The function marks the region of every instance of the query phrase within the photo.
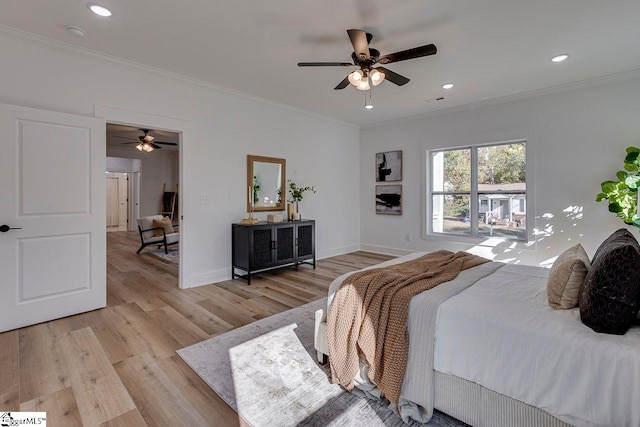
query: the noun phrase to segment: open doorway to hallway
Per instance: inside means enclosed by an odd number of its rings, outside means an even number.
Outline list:
[[[107,285],[108,297],[112,300],[146,304],[139,298],[146,298],[157,293],[166,292],[168,286],[172,288],[178,287],[180,251],[179,234],[179,214],[178,210],[180,166],[179,133],[128,125],[107,123],[107,230],[112,232],[107,233]],[[128,218],[123,225],[122,216]]]

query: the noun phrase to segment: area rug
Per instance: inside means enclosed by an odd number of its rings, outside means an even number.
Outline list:
[[[249,424],[256,427],[267,426],[338,426],[397,427],[408,426],[381,402],[357,397],[329,381],[328,366],[322,367],[316,363],[313,343],[314,335],[314,312],[327,304],[325,298],[261,320],[177,351],[184,361]],[[465,426],[461,422],[437,411],[427,426]],[[420,425],[412,422],[411,426]]]
[[[168,254],[165,254],[164,247],[161,248],[149,251],[148,253],[154,256],[159,258],[164,261],[173,263],[178,264],[180,256],[179,253],[179,248],[175,247],[168,247]]]

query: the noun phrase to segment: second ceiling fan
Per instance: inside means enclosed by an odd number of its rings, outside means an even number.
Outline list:
[[[298,66],[302,67],[315,66],[356,66],[360,68],[350,74],[334,88],[335,90],[344,89],[350,83],[360,90],[369,90],[371,85],[376,86],[387,80],[399,86],[409,83],[410,79],[381,66],[374,67],[375,64],[387,64],[436,54],[437,49],[434,43],[381,56],[377,49],[370,48],[369,44],[373,38],[372,34],[359,29],[351,29],[347,31],[354,49],[352,55],[353,63],[337,62],[299,62]]]
[[[168,142],[156,141],[152,135],[148,135],[151,130],[147,129],[138,129],[145,134],[142,136],[138,136],[139,142],[137,141],[124,142],[123,144],[130,144],[137,143],[136,148],[141,151],[149,152],[153,150],[163,148],[159,145],[164,145],[177,146],[177,143],[172,142]],[[132,138],[115,135],[115,137],[119,138],[128,139]]]

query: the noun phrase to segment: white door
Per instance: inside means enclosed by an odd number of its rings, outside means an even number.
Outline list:
[[[119,206],[118,183],[118,177],[108,176],[106,178],[107,209],[106,212],[106,221],[107,227],[114,227],[119,225]]]
[[[140,216],[140,191],[141,173],[138,171],[132,173],[132,185],[131,187],[132,191],[131,198],[133,202],[133,209],[131,217],[130,215],[129,228],[131,230],[137,230],[137,220]]]
[[[3,226],[20,228],[0,232],[0,332],[104,307],[106,303],[106,253],[105,230],[106,225],[105,158],[105,124],[103,120],[0,104],[0,231],[7,229]]]
[[[118,173],[118,202],[119,206],[118,217],[118,225],[120,230],[127,230],[128,193],[128,173]]]
[[[128,204],[128,173],[107,172],[106,177],[106,223],[108,231],[118,231],[127,230]]]

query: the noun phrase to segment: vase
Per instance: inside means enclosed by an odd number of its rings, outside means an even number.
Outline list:
[[[294,202],[294,210],[293,219],[294,221],[298,221],[301,220],[301,215],[299,211],[299,206],[298,202]]]
[[[295,203],[287,203],[287,220],[289,221],[293,221],[294,215],[297,211],[295,211],[293,210],[297,207],[293,204]]]

